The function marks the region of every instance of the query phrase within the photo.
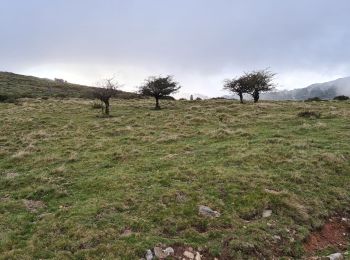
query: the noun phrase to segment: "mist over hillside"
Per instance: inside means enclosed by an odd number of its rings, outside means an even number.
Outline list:
[[[350,95],[350,77],[344,77],[346,78],[341,78],[331,81],[323,83],[319,83],[313,84],[307,87],[298,89],[277,91],[268,93],[264,93],[261,95],[261,99],[268,100],[304,100],[309,98],[318,97],[322,99],[332,99],[336,96],[343,95]]]

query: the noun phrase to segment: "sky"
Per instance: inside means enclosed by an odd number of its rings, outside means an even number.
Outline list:
[[[71,82],[92,85],[105,78],[115,77],[122,86],[122,90],[135,91],[149,75],[173,75],[182,87],[179,96],[198,93],[209,96],[220,96],[226,94],[222,89],[223,79],[236,77],[245,72],[268,68],[277,74],[275,80],[278,89],[291,89],[304,87],[313,83],[333,80],[340,77],[350,76],[350,0],[172,0],[0,0],[0,71],[6,71],[49,78],[62,78]]]

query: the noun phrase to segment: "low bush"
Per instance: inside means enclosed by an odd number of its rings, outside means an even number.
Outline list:
[[[317,97],[311,97],[313,98],[309,98],[305,100],[306,102],[319,101],[323,101],[321,98]]]
[[[95,109],[103,109],[104,107],[104,105],[100,102],[93,102],[92,104],[92,108]]]
[[[18,101],[18,97],[16,96],[8,95],[4,94],[0,94],[0,104],[1,102],[4,103],[17,103]]]
[[[349,97],[344,95],[342,95],[334,97],[334,100],[342,101],[347,100],[349,100]]]

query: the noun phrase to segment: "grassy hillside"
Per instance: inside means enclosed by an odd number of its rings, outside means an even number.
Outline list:
[[[32,100],[23,100],[21,105],[0,103],[0,259],[140,259],[149,250],[159,244],[175,248],[192,247],[208,259],[241,259],[268,258],[285,256],[300,258],[306,254],[302,243],[311,231],[321,226],[332,215],[346,216],[350,210],[350,102],[276,102],[241,105],[234,101],[162,101],[163,110],[154,112],[152,100],[116,100],[112,103],[110,119],[97,116],[100,111],[92,109],[90,101],[80,99],[54,100]],[[222,214],[216,218],[208,218],[197,213],[200,205],[208,206]],[[321,118],[305,118],[296,116],[305,111],[321,112]],[[326,254],[340,249],[326,248],[311,254]],[[263,210],[273,210],[270,217],[262,218]]]
[[[91,98],[94,88],[82,85],[60,82],[48,79],[40,78],[31,76],[27,76],[6,72],[0,72],[0,95],[5,96],[12,100],[17,98],[26,97],[63,97],[80,98],[78,97],[87,98]],[[135,97],[138,95],[135,94],[121,91],[120,93],[122,97]]]

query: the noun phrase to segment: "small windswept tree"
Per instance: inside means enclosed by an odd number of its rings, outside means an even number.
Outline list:
[[[247,79],[248,87],[249,91],[253,98],[254,102],[255,103],[259,101],[261,91],[262,92],[267,92],[273,90],[275,85],[273,82],[275,74],[270,71],[265,69],[266,70],[254,71],[250,73],[244,75]]]
[[[172,76],[160,77],[156,77],[152,76],[145,80],[145,83],[139,89],[140,94],[147,96],[151,96],[155,98],[156,102],[155,107],[155,109],[160,109],[159,100],[170,95],[171,94],[177,92],[180,88],[180,87],[177,82],[174,81]]]
[[[224,89],[229,91],[238,95],[240,99],[240,103],[244,104],[243,103],[243,94],[245,93],[249,93],[249,86],[247,80],[248,79],[243,76],[240,76],[242,77],[231,79],[226,79],[224,82]]]
[[[274,86],[273,81],[275,74],[267,70],[262,70],[258,71],[254,71],[249,73],[246,73],[239,78],[235,78],[231,80],[224,80],[224,89],[228,90],[238,95],[242,104],[243,102],[243,94],[247,93],[248,94],[252,95],[253,99],[255,103],[259,100],[261,92],[265,92],[273,90]]]
[[[94,97],[98,99],[102,102],[104,106],[102,110],[103,114],[107,115],[107,117],[110,113],[110,99],[113,97],[117,96],[119,84],[115,82],[113,78],[109,78],[111,79],[106,79],[102,81],[98,84],[99,86],[94,90],[93,95]]]

